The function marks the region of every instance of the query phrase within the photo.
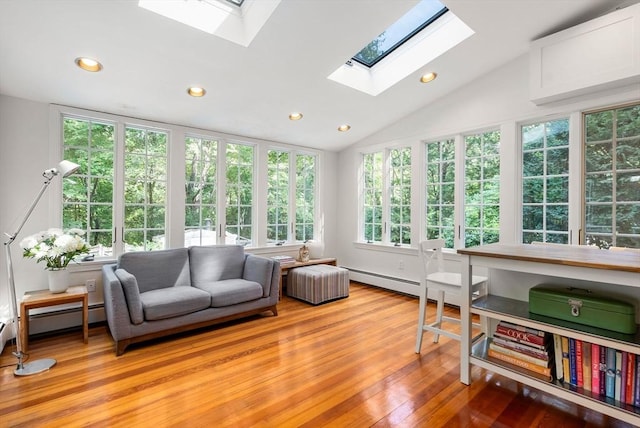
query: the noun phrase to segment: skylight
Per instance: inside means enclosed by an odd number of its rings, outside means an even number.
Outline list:
[[[422,0],[409,14],[416,10],[420,10],[421,18],[408,18],[404,16],[396,23],[383,32],[347,63],[343,63],[333,72],[327,78],[370,95],[376,96],[431,62],[474,34],[473,30],[437,0]],[[367,65],[357,57],[359,55],[376,66]],[[367,50],[373,51],[372,56],[362,52]],[[400,23],[407,18],[406,22]]]
[[[436,0],[423,0],[414,7],[372,41],[353,57],[352,59],[368,67],[372,67],[395,49],[443,15],[448,9],[443,4]]]
[[[244,46],[248,46],[282,0],[176,0],[172,1],[166,0],[139,0],[138,5],[143,8],[195,28]]]

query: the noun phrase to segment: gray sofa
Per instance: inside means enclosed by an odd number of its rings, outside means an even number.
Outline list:
[[[122,355],[129,344],[268,311],[277,316],[280,270],[279,263],[274,260],[244,253],[244,247],[237,245],[220,245],[183,248],[149,252],[132,252],[123,254],[116,264],[105,265],[102,269],[106,318],[112,335],[116,343],[116,355]]]

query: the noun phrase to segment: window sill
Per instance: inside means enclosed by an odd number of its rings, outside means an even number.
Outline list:
[[[418,249],[407,245],[396,246],[391,244],[372,243],[360,242],[353,242],[354,247],[360,249],[393,253],[397,254],[401,254],[418,255]]]

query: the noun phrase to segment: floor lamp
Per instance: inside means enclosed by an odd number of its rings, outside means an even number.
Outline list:
[[[21,376],[36,374],[47,370],[56,364],[56,360],[50,358],[38,360],[24,364],[23,359],[25,356],[22,351],[22,347],[20,330],[18,322],[18,312],[13,270],[11,255],[11,245],[15,240],[38,203],[47,188],[55,176],[60,175],[64,178],[74,173],[80,166],[69,161],[64,160],[59,163],[58,168],[52,168],[45,170],[42,174],[45,180],[39,192],[35,198],[15,233],[11,234],[5,233],[8,239],[4,244],[6,251],[6,258],[8,281],[8,287],[10,292],[10,296],[14,329],[16,337],[16,352],[12,353],[18,358],[17,367],[14,371],[14,375]]]

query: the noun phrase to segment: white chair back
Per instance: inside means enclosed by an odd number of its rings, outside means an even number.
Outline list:
[[[436,272],[444,272],[444,265],[442,249],[445,245],[445,239],[433,239],[431,240],[427,240],[420,242],[420,254],[423,264],[423,277],[425,277],[431,273]]]

